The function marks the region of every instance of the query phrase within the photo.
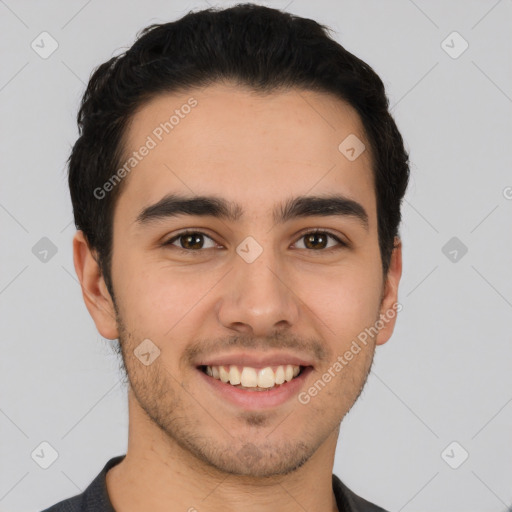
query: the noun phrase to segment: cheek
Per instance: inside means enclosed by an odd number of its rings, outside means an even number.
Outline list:
[[[207,273],[190,272],[190,268],[181,270],[157,263],[140,261],[139,263],[133,262],[133,267],[126,269],[126,277],[123,284],[120,288],[123,298],[124,310],[127,320],[138,333],[150,338],[164,340],[172,338],[187,324],[187,320],[195,316],[201,300],[215,284],[214,276]]]
[[[304,313],[311,317],[314,322],[318,324],[326,339],[335,337],[336,340],[350,340],[367,326],[374,323],[378,314],[378,309],[380,302],[380,276],[369,267],[359,268],[346,266],[335,271],[331,269],[323,272],[301,272],[300,279],[295,281],[298,291],[297,295],[304,303]]]

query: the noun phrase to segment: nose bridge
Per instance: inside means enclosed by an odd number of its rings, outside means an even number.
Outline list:
[[[219,313],[219,319],[226,327],[253,332],[258,335],[267,335],[271,332],[285,323],[289,326],[294,324],[298,317],[298,307],[295,296],[285,284],[286,280],[279,256],[270,244],[270,238],[266,238],[267,244],[261,244],[251,237],[247,237],[237,248],[233,264],[234,268],[229,277],[229,292],[224,295]]]
[[[250,248],[248,254],[253,253],[254,260],[247,259],[239,254],[245,248],[242,247],[237,250],[238,256],[235,266],[235,275],[238,279],[239,293],[249,300],[255,300],[265,296],[269,299],[276,294],[280,295],[282,284],[277,277],[279,264],[277,256],[271,247],[266,247],[259,255],[254,254],[255,248]],[[246,250],[248,245],[245,245]]]

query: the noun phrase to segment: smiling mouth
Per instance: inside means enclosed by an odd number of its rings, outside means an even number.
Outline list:
[[[295,365],[286,365],[270,366],[263,368],[255,368],[247,366],[230,365],[212,366],[202,365],[198,367],[202,372],[211,377],[233,387],[248,391],[269,391],[281,387],[301,375],[306,367]]]

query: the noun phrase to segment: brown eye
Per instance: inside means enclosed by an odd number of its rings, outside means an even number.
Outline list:
[[[306,247],[312,249],[325,248],[327,243],[327,236],[323,233],[312,233],[304,236],[304,238]]]
[[[168,240],[164,245],[170,245],[175,246],[179,249],[192,252],[194,251],[196,252],[201,249],[206,248],[211,248],[215,247],[215,242],[208,236],[203,233],[199,232],[191,231],[183,232]],[[211,240],[212,244],[210,247],[204,247],[205,239]],[[175,244],[179,241],[179,245]]]
[[[330,250],[335,249],[340,246],[345,247],[348,245],[342,241],[336,236],[330,233],[323,231],[318,230],[312,232],[306,233],[301,236],[300,240],[304,240],[304,248],[315,251],[325,252]],[[328,247],[328,242],[329,238],[337,243],[332,246]]]

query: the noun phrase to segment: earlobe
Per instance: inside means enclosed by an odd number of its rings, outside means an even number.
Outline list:
[[[82,289],[82,293],[85,304],[100,334],[105,338],[112,340],[118,338],[118,333],[115,312],[112,299],[104,281],[103,275],[96,259],[96,254],[92,252],[83,231],[79,230],[76,233],[73,240],[73,257],[75,269]]]
[[[402,272],[402,244],[399,237],[395,237],[394,246],[384,289],[380,312],[380,320],[379,327],[381,327],[376,339],[376,345],[381,345],[387,342],[390,338],[393,332],[398,312],[402,309],[398,301],[398,292],[399,284]]]

